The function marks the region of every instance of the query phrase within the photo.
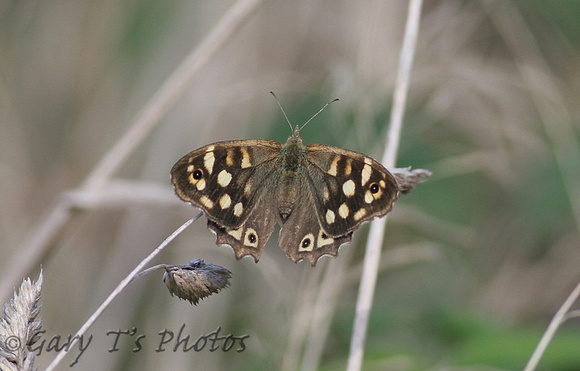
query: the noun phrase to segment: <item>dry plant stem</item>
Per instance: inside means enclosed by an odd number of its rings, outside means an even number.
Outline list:
[[[111,293],[107,298],[82,326],[74,336],[69,346],[59,353],[46,369],[48,371],[53,370],[62,360],[68,353],[69,350],[73,348],[80,336],[84,335],[90,327],[100,316],[112,301],[133,281],[134,277],[138,275],[146,264],[147,264],[153,259],[174,239],[195,221],[201,217],[204,213],[200,212],[199,213],[185,222],[160,244],[153,252],[140,262],[130,274],[122,280],[119,284]]]
[[[110,179],[133,152],[152,131],[166,112],[168,111],[199,72],[239,29],[263,0],[239,0],[228,10],[201,44],[188,56],[138,114],[130,128],[87,177],[81,190],[88,192],[98,192]],[[25,240],[17,255],[6,265],[6,269],[0,281],[0,299],[7,297],[20,278],[35,267],[59,234],[71,216],[72,212],[65,200],[61,199]]]
[[[300,281],[296,307],[289,325],[288,341],[285,347],[285,352],[279,369],[282,371],[291,371],[300,369],[299,362],[312,319],[312,303],[320,297],[322,269],[318,269],[307,271],[303,271]],[[329,268],[326,264],[324,268]]]
[[[331,323],[337,308],[337,303],[347,275],[347,268],[351,260],[354,249],[342,250],[340,259],[332,262],[332,266],[327,266],[326,272],[324,277],[318,288],[316,298],[313,305],[309,303],[310,310],[309,329],[308,337],[304,347],[304,353],[302,359],[301,371],[314,371],[320,369],[320,363],[330,330]]]
[[[141,271],[133,277],[132,278],[131,282],[133,282],[142,277],[152,272],[153,271],[160,269],[166,269],[164,268],[171,266],[167,264],[160,264],[155,266],[154,266]]]
[[[351,341],[347,370],[352,371],[357,371],[361,369],[364,352],[364,347],[371,308],[374,295],[384,233],[386,227],[387,217],[372,221],[365,255],[363,271],[360,284],[353,330]],[[388,141],[382,161],[384,166],[389,167],[395,166],[399,144],[412,64],[414,56],[421,15],[422,0],[411,0],[409,4],[408,15],[395,88],[393,108],[391,112]]]
[[[580,317],[580,310],[576,310],[568,312],[564,318],[564,322],[568,320],[573,318],[577,318]]]
[[[186,58],[145,106],[144,110],[138,115],[130,129],[89,175],[82,188],[92,190],[100,188],[119,168],[140,143],[145,139],[160,120],[182,94],[199,72],[235,33],[249,17],[262,0],[238,0],[218,22],[212,31],[196,49]]]
[[[531,371],[535,370],[540,360],[556,332],[560,326],[568,317],[568,312],[570,308],[578,298],[580,295],[580,282],[577,285],[562,305],[554,316],[533,353],[523,371]]]

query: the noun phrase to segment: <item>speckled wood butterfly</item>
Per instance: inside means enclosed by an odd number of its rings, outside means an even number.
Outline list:
[[[360,153],[340,148],[318,144],[304,145],[299,131],[326,107],[326,105],[300,128],[297,126],[285,144],[269,140],[245,140],[216,142],[188,153],[175,164],[171,171],[171,178],[177,194],[180,198],[202,209],[208,217],[208,228],[216,233],[218,245],[224,244],[232,246],[237,260],[250,254],[257,263],[277,221],[282,227],[279,238],[279,246],[293,262],[308,258],[313,266],[322,255],[336,256],[341,245],[350,241],[353,233],[362,223],[385,215],[391,208],[398,195],[398,185],[393,175],[374,159]]]

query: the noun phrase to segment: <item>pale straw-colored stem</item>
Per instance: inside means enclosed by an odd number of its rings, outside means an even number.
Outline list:
[[[540,360],[549,344],[560,326],[568,318],[568,314],[571,307],[580,295],[580,282],[574,289],[564,302],[552,319],[541,339],[525,367],[523,371],[531,371],[535,370]]]
[[[112,177],[141,143],[146,139],[162,118],[201,70],[212,58],[236,33],[263,0],[239,0],[225,13],[210,33],[175,70],[158,91],[154,94],[134,120],[129,129],[88,175],[81,188],[83,192],[98,192]],[[58,236],[72,215],[72,211],[65,197],[57,201],[50,211],[42,218],[37,226],[32,229],[19,250],[6,265],[0,281],[0,299],[8,297],[19,280],[37,265]]]
[[[143,267],[156,257],[170,242],[180,234],[195,221],[201,217],[204,213],[200,212],[199,213],[185,222],[168,237],[150,254],[138,264],[130,274],[125,277],[106,299],[88,319],[81,327],[73,337],[71,342],[68,347],[61,351],[49,365],[45,371],[51,371],[57,366],[73,347],[81,336],[85,334],[86,332],[100,316],[113,300],[132,282],[133,278],[139,274],[143,269]]]
[[[200,71],[238,30],[249,17],[262,0],[240,0],[231,7],[218,22],[211,32],[204,40],[181,64],[165,82],[161,88],[154,94],[134,121],[133,125],[107,154],[90,174],[83,185],[84,189],[98,189],[114,174],[140,143],[144,140],[190,84]]]
[[[347,369],[351,371],[361,370],[369,317],[371,311],[378,272],[383,238],[387,220],[386,216],[372,222],[365,254],[364,265],[359,290]],[[408,15],[402,49],[401,51],[394,95],[394,101],[391,113],[387,144],[382,161],[386,167],[395,167],[396,160],[400,139],[403,119],[408,91],[409,82],[412,64],[414,57],[421,15],[422,0],[411,0],[409,4]]]

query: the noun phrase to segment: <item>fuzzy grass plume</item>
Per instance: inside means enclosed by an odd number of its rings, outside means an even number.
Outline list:
[[[4,305],[4,317],[0,319],[0,370],[5,371],[11,371],[34,370],[35,354],[28,348],[40,339],[40,333],[42,326],[42,321],[39,316],[40,310],[39,302],[41,297],[41,292],[43,277],[41,270],[38,280],[33,284],[29,278],[25,279],[22,283],[18,293],[14,292],[14,296],[9,302]]]

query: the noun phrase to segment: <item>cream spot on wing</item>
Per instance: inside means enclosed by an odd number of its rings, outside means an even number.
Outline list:
[[[369,164],[365,164],[361,173],[361,185],[363,186],[367,183],[370,178],[372,173],[372,169],[370,165]],[[366,161],[368,159],[365,159],[365,163]]]
[[[245,246],[254,247],[258,247],[258,236],[256,231],[252,228],[248,227],[245,232],[244,243]]]
[[[221,196],[219,202],[220,206],[222,209],[226,209],[230,207],[231,203],[231,197],[227,194],[225,194]]]
[[[226,162],[227,166],[232,167],[234,164],[234,153],[233,149],[228,149],[227,152],[226,158]]]
[[[193,164],[189,164],[187,168],[187,172],[190,173],[192,173],[193,172],[195,168]]]
[[[241,147],[240,150],[242,154],[242,159],[241,166],[242,168],[246,168],[252,166],[250,159],[250,156],[246,147]]]
[[[205,154],[204,159],[204,166],[208,172],[208,174],[211,174],[213,170],[213,168],[215,161],[215,156],[213,152],[209,152],[209,151]]]
[[[379,183],[379,184],[382,189],[386,188],[386,184],[384,180],[380,180]]]
[[[364,198],[366,203],[369,204],[373,202],[375,198],[374,197],[372,193],[371,193],[369,189],[365,194],[365,198]]]
[[[249,196],[251,194],[252,190],[252,184],[251,180],[248,179],[246,182],[245,186],[244,184],[244,189],[243,191],[245,196]]]
[[[329,209],[326,213],[326,221],[329,225],[330,224],[334,223],[335,219],[335,213],[333,211]]]
[[[367,213],[366,209],[362,208],[355,212],[354,216],[353,216],[355,221],[360,221]]]
[[[344,173],[346,176],[350,176],[352,172],[352,161],[354,161],[350,158],[349,157],[346,161],[346,163]]]
[[[312,251],[314,246],[314,236],[311,232],[302,239],[298,247],[298,251],[303,252],[305,252]]]
[[[209,209],[213,208],[214,204],[207,196],[204,196],[200,197],[200,203],[208,209]]]
[[[324,185],[323,192],[323,200],[324,202],[328,202],[330,198],[330,192],[327,185]]]
[[[231,181],[232,177],[232,176],[228,171],[224,170],[222,170],[218,175],[217,180],[218,184],[223,187],[224,187],[228,186]]]
[[[349,207],[344,203],[342,204],[341,204],[338,210],[339,215],[344,219],[345,219],[348,217],[349,213]]]
[[[239,202],[234,205],[234,207],[233,212],[234,216],[238,217],[242,214],[244,207],[243,209],[243,204],[240,202]]]
[[[202,179],[196,180],[191,177],[192,179],[189,180],[193,183],[196,182],[198,182],[195,184],[198,191],[202,191],[206,187],[206,183],[205,179]]]
[[[226,231],[229,235],[233,237],[237,240],[241,240],[242,235],[243,231],[243,228],[239,228],[235,229],[226,229]]]
[[[376,200],[382,197],[383,193],[381,188],[377,185],[378,189],[379,190],[375,193],[372,193],[371,191],[371,193],[374,199]],[[375,185],[377,184],[375,183],[374,183]],[[372,187],[372,184],[371,185]]]
[[[352,179],[345,182],[342,187],[343,191],[344,194],[348,197],[354,196],[356,187],[354,182]]]
[[[330,237],[329,237],[321,230],[320,229],[319,233],[316,247],[319,248],[333,243],[334,241],[334,239]]]
[[[331,163],[330,167],[327,172],[329,175],[336,176],[337,174],[338,168],[337,170],[338,164],[338,163],[341,157],[339,156],[335,156],[335,157]]]

